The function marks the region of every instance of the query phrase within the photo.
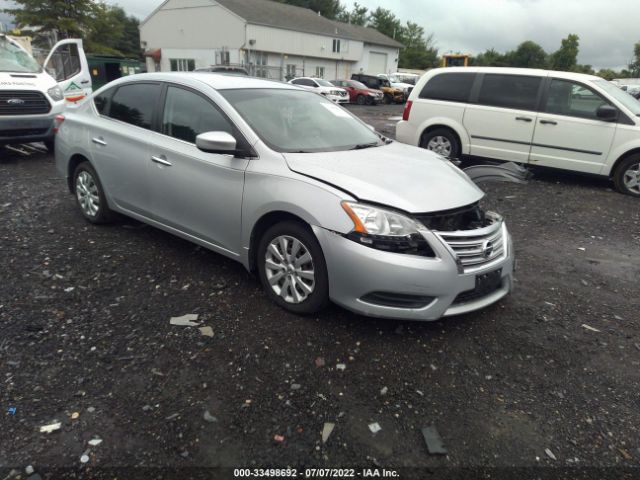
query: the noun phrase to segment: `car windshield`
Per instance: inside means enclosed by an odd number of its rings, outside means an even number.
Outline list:
[[[320,86],[329,87],[333,87],[334,85],[330,82],[326,80],[317,78],[315,80]]]
[[[640,101],[611,83],[605,80],[595,80],[593,83],[602,89],[608,94],[622,104],[636,116],[640,116]]]
[[[349,84],[352,87],[358,89],[367,89],[366,85],[363,84],[363,83],[356,81],[350,81]]]
[[[280,152],[296,152],[305,153],[329,151],[338,151],[383,145],[380,137],[363,123],[343,108],[313,92],[290,89],[234,89],[219,91],[269,147]]]
[[[0,71],[4,72],[25,73],[41,73],[41,67],[36,60],[25,51],[3,36],[0,36]]]

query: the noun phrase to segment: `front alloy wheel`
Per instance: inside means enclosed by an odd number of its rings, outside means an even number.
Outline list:
[[[74,190],[77,203],[84,217],[92,223],[100,224],[109,222],[113,219],[114,214],[109,208],[103,192],[101,183],[96,172],[90,163],[86,161],[79,164],[76,168],[74,174]]]
[[[287,235],[282,235],[277,237],[270,242],[265,255],[265,265],[266,275],[273,291],[287,303],[298,304],[306,300],[313,291],[315,284],[315,277],[313,259],[308,249],[302,242],[295,238]]]
[[[256,257],[259,276],[266,294],[276,303],[287,310],[299,314],[310,314],[318,312],[329,303],[328,275],[324,256],[318,240],[308,226],[294,221],[285,221],[274,225],[266,231],[259,242]]]
[[[622,193],[637,197],[640,197],[640,155],[636,154],[625,159],[617,166],[613,176],[614,183],[617,190]]]

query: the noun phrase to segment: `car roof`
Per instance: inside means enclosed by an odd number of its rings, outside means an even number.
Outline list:
[[[428,73],[432,76],[438,73],[468,72],[473,73],[506,74],[536,76],[552,76],[557,78],[561,78],[588,81],[601,80],[601,77],[586,74],[571,72],[557,71],[538,69],[502,67],[447,67],[443,68],[432,69]]]
[[[205,84],[217,90],[234,89],[266,89],[270,88],[277,89],[298,89],[300,88],[283,82],[252,77],[240,76],[233,76],[222,73],[212,72],[152,72],[126,76],[107,84],[112,86],[121,83],[127,83],[131,81],[160,81],[171,82],[196,83]]]

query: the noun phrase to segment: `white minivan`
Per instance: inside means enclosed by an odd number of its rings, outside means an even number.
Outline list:
[[[640,197],[640,102],[613,84],[599,77],[566,72],[509,68],[477,67],[432,69],[420,79],[406,104],[402,120],[396,126],[396,140],[432,150],[450,158],[465,156],[484,157],[612,177],[618,191]]]
[[[83,50],[82,39],[66,39],[57,43],[46,58],[43,68],[22,45],[8,36],[0,33],[0,144],[44,142],[49,150],[53,150],[53,142],[56,125],[56,116],[62,113],[66,105],[71,102],[78,102],[91,93],[91,78],[86,57]]]

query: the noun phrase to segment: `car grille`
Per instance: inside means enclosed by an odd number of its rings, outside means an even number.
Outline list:
[[[48,113],[51,107],[48,101],[42,93],[37,91],[27,91],[5,90],[0,90],[0,115],[22,115],[41,114]]]
[[[487,226],[471,230],[451,231],[434,231],[452,251],[465,273],[471,273],[479,270],[503,258],[506,252],[506,232],[502,218],[498,215],[493,213],[487,213],[485,219]]]

